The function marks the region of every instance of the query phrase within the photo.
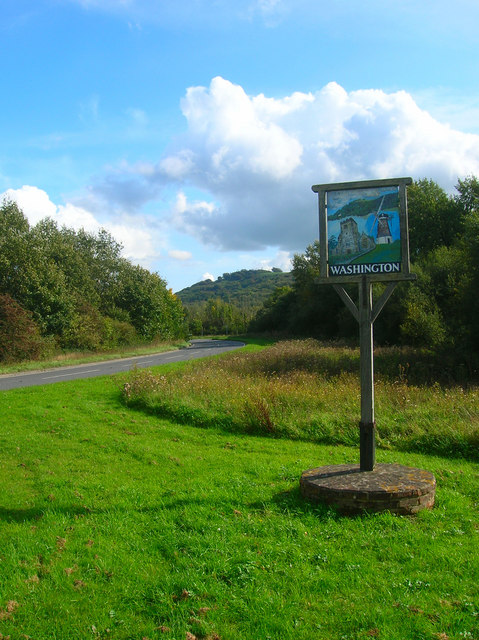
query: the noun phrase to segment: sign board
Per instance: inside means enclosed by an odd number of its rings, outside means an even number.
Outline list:
[[[319,199],[320,231],[320,278],[321,282],[337,283],[358,282],[366,275],[370,281],[398,280],[408,280],[414,278],[410,273],[407,213],[406,185],[412,182],[410,177],[393,179],[316,185],[311,188],[318,193]]]

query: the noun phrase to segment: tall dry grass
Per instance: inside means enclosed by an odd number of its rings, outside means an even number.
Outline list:
[[[359,442],[358,425],[360,417],[359,350],[323,344],[313,340],[295,340],[280,342],[259,352],[237,352],[162,374],[146,370],[132,372],[123,389],[123,397],[127,404],[182,422],[204,427],[214,427],[248,433],[309,440],[322,443],[355,445]],[[376,413],[379,446],[419,450],[423,452],[466,456],[475,459],[479,457],[479,408],[477,388],[445,387],[438,384],[424,385],[411,384],[406,374],[418,375],[405,358],[418,353],[384,348],[378,352],[378,368],[376,386]]]

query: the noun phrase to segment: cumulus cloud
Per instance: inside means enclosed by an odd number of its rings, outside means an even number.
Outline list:
[[[132,251],[144,254],[152,250],[147,235],[139,239],[139,231],[131,221],[146,204],[162,201],[155,214],[165,225],[223,251],[281,251],[283,257],[302,250],[318,237],[316,196],[311,191],[312,184],[365,179],[410,176],[416,179],[429,177],[451,192],[458,179],[471,174],[479,175],[479,135],[461,132],[442,122],[420,107],[406,91],[386,92],[379,89],[348,91],[333,81],[316,92],[296,92],[283,96],[249,95],[244,88],[221,77],[215,77],[208,87],[190,87],[180,104],[186,120],[186,130],[156,162],[121,166],[109,172],[91,188],[92,201],[102,198],[113,220],[135,230],[120,231],[126,247],[136,238]],[[25,187],[21,196],[44,208],[46,214],[69,220],[76,214],[86,227],[96,222],[90,211],[101,211],[90,206],[72,212],[50,203],[47,196],[30,192]],[[129,216],[127,225],[120,214]],[[40,215],[32,208],[32,217]]]
[[[311,185],[339,181],[406,176],[431,178],[450,191],[459,177],[479,172],[479,136],[460,132],[440,122],[419,107],[410,94],[404,91],[389,93],[376,88],[349,92],[333,81],[315,93],[296,92],[285,97],[249,96],[241,86],[217,76],[208,87],[190,87],[180,105],[188,126],[181,145],[136,177],[153,185],[178,184],[178,193],[172,209],[172,222],[182,231],[222,249],[257,250],[275,246],[284,251],[301,250],[317,237],[317,223]],[[192,199],[188,194],[192,186],[206,197]]]
[[[34,225],[42,219],[46,217],[54,218],[57,212],[57,207],[50,199],[46,192],[36,187],[26,185],[19,189],[9,189],[0,196],[0,201],[9,200],[17,203],[18,207],[22,210],[29,220],[30,224]]]
[[[203,87],[194,87],[187,90],[186,96],[181,104],[183,113],[188,121],[190,135],[200,143],[203,151],[207,150],[212,174],[215,180],[220,180],[236,168],[241,168],[251,173],[268,176],[274,174],[281,178],[287,177],[299,166],[303,149],[300,141],[277,122],[278,116],[275,101],[269,104],[259,95],[258,106],[255,100],[250,98],[241,87],[218,77],[213,79],[208,90]]]

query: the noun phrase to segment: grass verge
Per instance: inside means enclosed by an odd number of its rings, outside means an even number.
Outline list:
[[[0,375],[26,371],[32,371],[49,369],[72,365],[87,364],[87,363],[105,361],[164,352],[177,349],[186,345],[186,342],[164,343],[126,347],[109,352],[102,351],[96,352],[66,352],[55,356],[46,360],[40,360],[20,362],[9,364],[0,363]]]
[[[0,396],[1,423],[0,430],[0,637],[73,640],[89,638],[193,640],[267,640],[358,640],[376,637],[392,640],[457,640],[479,638],[478,557],[479,467],[475,462],[384,450],[378,452],[378,462],[398,462],[431,470],[438,479],[436,507],[414,518],[398,517],[386,513],[352,518],[340,517],[331,509],[306,503],[298,494],[300,472],[317,465],[357,461],[358,449],[226,432],[217,428],[199,429],[128,409],[120,404],[119,388],[126,380],[123,375],[3,392]]]

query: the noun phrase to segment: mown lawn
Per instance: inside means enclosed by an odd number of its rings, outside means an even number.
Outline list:
[[[323,464],[357,462],[358,448],[335,445],[183,425],[122,405],[120,390],[127,378],[117,376],[4,392],[0,396],[0,638],[67,639],[103,638],[130,639],[288,640],[385,638],[395,640],[479,638],[479,465],[474,461],[380,448],[377,462],[395,462],[425,468],[435,473],[438,482],[436,508],[412,518],[377,513],[349,519],[336,514],[334,510],[305,502],[299,494],[299,478],[303,470]]]

